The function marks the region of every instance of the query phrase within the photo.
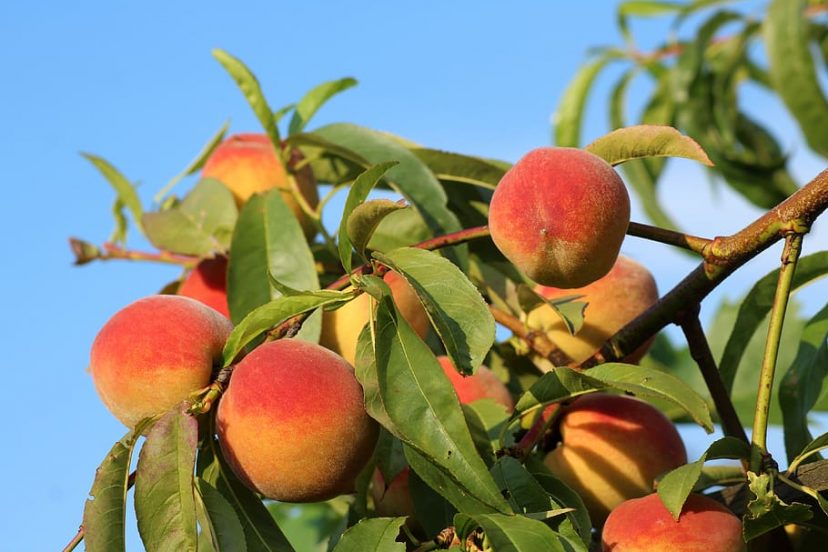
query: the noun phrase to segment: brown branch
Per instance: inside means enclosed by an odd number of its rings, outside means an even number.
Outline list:
[[[108,260],[117,259],[135,261],[148,261],[180,265],[186,267],[192,267],[199,261],[199,257],[171,253],[166,251],[148,252],[129,250],[111,242],[107,242],[100,248],[88,242],[74,238],[69,238],[70,249],[75,255],[75,265],[81,265],[96,260]]]
[[[523,340],[536,354],[548,360],[555,366],[566,366],[572,363],[572,360],[564,353],[557,346],[544,332],[530,329],[522,322],[517,318],[506,312],[489,304],[489,309],[493,316],[496,322],[507,328],[516,336]]]
[[[630,222],[627,231],[628,235],[642,238],[657,242],[675,246],[701,254],[712,240],[657,227],[635,222]]]

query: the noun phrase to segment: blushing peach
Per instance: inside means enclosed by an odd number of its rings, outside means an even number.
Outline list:
[[[409,489],[410,468],[406,465],[387,485],[379,469],[375,469],[372,479],[371,495],[374,501],[376,515],[382,517],[415,516],[413,501]]]
[[[320,344],[340,355],[351,364],[355,363],[356,345],[358,337],[363,327],[369,322],[371,303],[368,294],[363,294],[344,306],[336,310],[324,312],[320,340]],[[389,271],[384,275],[384,280],[391,290],[392,296],[403,317],[417,334],[423,339],[427,334],[430,324],[427,314],[415,292],[405,279],[395,272]]]
[[[633,397],[595,393],[578,398],[562,412],[560,425],[561,443],[547,455],[544,461],[552,472],[582,496],[593,522],[600,525],[612,509],[625,500],[642,496],[652,492],[654,480],[660,475],[687,463],[685,446],[675,427],[658,409]]]
[[[602,551],[607,552],[739,552],[747,549],[742,535],[741,521],[727,508],[713,499],[697,494],[690,494],[677,521],[673,518],[656,493],[641,498],[627,500],[612,511],[606,521],[602,535]]]
[[[309,502],[325,500],[354,490],[355,478],[371,456],[378,434],[377,424],[367,415],[363,405],[363,393],[350,365],[342,358],[321,346],[296,339],[283,339],[263,344],[247,355],[235,368],[228,387],[220,401],[217,414],[217,431],[221,448],[232,469],[244,483],[266,497],[287,502]]]
[[[576,300],[589,303],[585,311],[584,324],[575,335],[570,334],[560,317],[546,304],[531,311],[527,317],[527,324],[530,328],[544,331],[553,342],[568,356],[577,363],[584,361],[600,348],[603,343],[625,325],[658,301],[658,290],[652,274],[640,264],[624,256],[619,256],[615,264],[608,274],[596,281],[582,288],[570,289],[536,286],[535,291],[545,299],[552,300],[572,295],[584,295]],[[651,344],[650,340],[624,359],[625,362],[636,363],[645,355]]]
[[[629,195],[622,180],[612,167],[602,159],[586,151],[573,148],[543,147],[529,152],[506,173],[497,186],[491,200],[488,221],[492,239],[500,251],[524,273],[539,284],[567,288],[583,286],[605,275],[613,266],[626,232],[630,217]]]
[[[191,298],[171,295],[156,295],[137,300],[115,314],[102,328],[95,339],[91,350],[89,370],[98,393],[107,408],[128,427],[132,427],[143,418],[161,414],[186,398],[191,393],[209,384],[214,366],[220,363],[222,349],[232,328],[230,321],[214,310]]]
[[[318,194],[316,180],[309,166],[304,166],[293,175],[288,174],[278,157],[276,151],[267,135],[262,133],[244,133],[231,136],[216,148],[203,167],[202,178],[215,178],[228,187],[235,197],[237,205],[241,206],[253,194],[275,188],[283,190],[282,197],[298,219],[306,236],[310,238],[317,232],[313,223],[304,213],[294,198],[291,189],[291,179],[295,179],[299,191],[309,206],[314,207],[318,204]],[[303,159],[301,152],[293,149],[289,165],[295,168]]]
[[[227,296],[227,258],[223,256],[213,258],[200,261],[184,280],[178,290],[178,295],[190,297],[199,301],[230,318]]]
[[[463,376],[456,370],[447,356],[439,356],[437,359],[454,388],[461,404],[466,404],[481,399],[491,399],[502,405],[511,413],[514,408],[514,401],[507,388],[491,370],[485,366],[478,367],[474,374],[469,376]]]

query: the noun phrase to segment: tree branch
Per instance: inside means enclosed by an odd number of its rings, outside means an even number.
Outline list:
[[[524,340],[531,349],[540,356],[547,359],[555,366],[565,366],[571,364],[572,360],[562,351],[557,346],[544,332],[528,329],[525,324],[515,317],[508,313],[489,304],[489,309],[493,316],[496,322],[507,328],[516,336]]]
[[[658,227],[635,222],[630,222],[627,231],[628,235],[642,238],[657,242],[675,246],[694,252],[701,254],[705,248],[710,244],[712,240],[678,232]]]

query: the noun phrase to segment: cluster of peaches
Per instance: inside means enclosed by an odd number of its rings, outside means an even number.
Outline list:
[[[365,413],[362,389],[353,372],[357,337],[370,318],[371,301],[365,293],[343,307],[324,313],[320,345],[290,338],[262,343],[239,361],[218,404],[216,429],[222,452],[241,481],[266,498],[290,502],[320,501],[353,491],[355,479],[371,457],[378,435],[378,424]],[[489,217],[491,237],[504,255],[537,284],[537,293],[548,301],[575,295],[588,304],[582,329],[573,336],[551,306],[545,304],[527,313],[526,326],[545,333],[576,364],[590,357],[606,339],[658,300],[655,282],[646,268],[618,254],[629,220],[629,199],[624,184],[610,165],[590,153],[570,148],[542,148],[529,153],[506,174],[493,195]],[[719,503],[702,495],[691,495],[679,519],[675,522],[652,489],[659,476],[687,462],[684,444],[672,423],[654,406],[633,397],[594,392],[560,405],[552,405],[523,427],[547,432],[540,442],[548,469],[581,496],[596,527],[601,527],[604,550],[686,550],[727,551],[743,549],[740,520]],[[183,280],[176,295],[157,295],[138,300],[115,314],[100,331],[91,349],[90,372],[102,401],[118,419],[131,428],[143,419],[160,415],[210,384],[221,364],[222,350],[231,331],[226,290],[226,257],[202,260]],[[218,147],[203,168],[203,176],[218,179],[232,191],[239,205],[255,193],[278,186],[310,239],[314,229],[288,191],[295,187],[312,207],[318,201],[315,180],[309,168],[286,172],[267,136],[237,134]],[[461,403],[490,399],[512,412],[514,398],[494,372],[481,365],[471,377],[460,376],[446,356],[438,358]],[[416,527],[406,468],[388,482],[376,471],[371,492],[378,516],[408,516]],[[423,339],[431,328],[428,316],[408,282],[392,271],[384,276],[400,312]],[[646,352],[646,345],[624,360],[637,363]]]

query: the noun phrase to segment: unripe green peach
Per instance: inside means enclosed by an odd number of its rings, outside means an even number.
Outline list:
[[[214,310],[191,298],[167,295],[155,295],[138,300],[119,311],[103,326],[92,344],[89,370],[98,393],[107,408],[128,427],[132,427],[142,419],[160,414],[168,410],[197,390],[209,384],[214,366],[220,364],[223,346],[232,329],[230,321]]]
[[[630,217],[629,195],[622,180],[611,166],[602,159],[586,151],[574,148],[544,147],[529,152],[506,173],[497,186],[491,199],[488,221],[492,239],[500,251],[524,273],[539,284],[564,288],[573,288],[583,286],[605,275],[613,266],[626,232]]]
[[[612,509],[625,500],[642,496],[652,492],[655,479],[662,474],[687,463],[685,447],[674,425],[659,410],[645,402],[628,396],[595,393],[578,398],[562,412],[560,425],[561,443],[546,456],[545,463],[556,476],[580,494],[594,523],[600,525]]]
[[[351,364],[355,363],[356,346],[358,337],[364,326],[369,321],[371,304],[370,297],[364,293],[344,306],[336,310],[324,312],[320,340],[320,344],[340,355]],[[414,290],[405,279],[395,272],[386,272],[383,279],[390,289],[393,298],[404,319],[421,338],[425,338],[430,326],[428,316]]]
[[[217,429],[220,446],[229,464],[244,483],[266,497],[287,502],[310,502],[326,500],[353,491],[355,478],[371,456],[378,434],[377,424],[368,416],[363,405],[363,392],[350,365],[338,355],[318,345],[295,339],[283,339],[263,344],[247,355],[235,368],[228,387],[220,401],[217,414]]]
[[[178,290],[178,295],[190,297],[199,301],[230,318],[227,296],[227,258],[223,256],[213,258],[200,261],[184,280]]]
[[[629,322],[658,301],[658,291],[653,276],[645,267],[627,257],[619,256],[610,273],[583,288],[563,289],[536,285],[535,291],[549,301],[571,295],[583,295],[577,301],[587,302],[583,325],[575,335],[570,334],[564,323],[549,305],[543,305],[531,311],[527,317],[527,325],[533,329],[544,331],[560,350],[577,363],[584,361],[600,348],[604,342]],[[636,363],[645,355],[652,342],[650,340],[625,358],[625,362]]]
[[[291,179],[295,179],[298,190],[310,207],[315,208],[318,203],[318,194],[316,180],[309,166],[305,166],[298,170],[295,175],[289,175],[280,161],[269,137],[262,133],[244,133],[231,136],[216,148],[206,162],[202,172],[202,178],[215,178],[224,184],[233,194],[238,206],[242,205],[255,193],[264,192],[273,188],[283,189],[282,198],[298,219],[306,236],[310,238],[317,232],[314,224],[302,210],[291,192]],[[294,168],[304,159],[298,150],[293,150],[289,164]]]
[[[741,521],[726,507],[712,499],[698,494],[690,494],[677,521],[673,518],[656,493],[641,498],[627,500],[614,509],[607,519],[602,532],[602,551],[608,552],[740,552],[747,549],[743,539]]]
[[[436,357],[451,382],[461,404],[466,404],[481,399],[491,399],[502,405],[511,413],[514,408],[514,401],[508,390],[498,377],[489,369],[485,366],[478,367],[474,374],[469,376],[463,376],[455,369],[450,359],[446,356]]]

